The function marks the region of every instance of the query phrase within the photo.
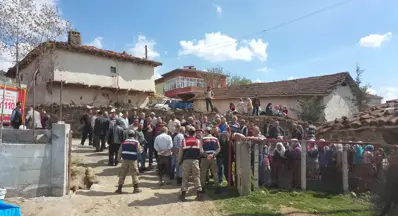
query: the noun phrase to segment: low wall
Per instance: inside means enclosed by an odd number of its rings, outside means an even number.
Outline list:
[[[68,179],[68,159],[70,124],[52,124],[52,131],[46,130],[37,130],[34,137],[32,130],[24,130],[4,129],[3,134],[3,141],[0,145],[0,187],[7,188],[7,197],[12,197],[19,196],[26,197],[49,196],[63,196],[69,191],[67,187]]]

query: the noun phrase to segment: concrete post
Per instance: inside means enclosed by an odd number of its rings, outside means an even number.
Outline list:
[[[301,157],[301,188],[304,192],[306,190],[306,186],[307,174],[306,165],[307,149],[307,145],[306,141],[303,141],[301,145],[302,146]]]
[[[349,177],[348,158],[348,147],[346,146],[345,145],[343,149],[342,166],[342,173],[343,189],[344,193],[348,193],[349,191]]]
[[[68,184],[69,179],[68,178],[68,165],[69,159],[68,155],[69,147],[69,142],[70,124],[52,124],[52,142],[51,173],[52,195],[55,196],[62,196],[66,195],[69,191]]]
[[[235,170],[237,178],[235,181],[235,184],[237,188],[239,194],[241,195],[242,193],[242,184],[241,180],[242,176],[242,168],[240,167],[241,165],[241,143],[240,141],[236,141],[235,146],[235,159],[236,157],[235,166]]]
[[[241,153],[240,156],[241,158],[240,163],[241,165],[240,166],[242,175],[241,178],[241,184],[242,186],[240,195],[249,195],[251,191],[251,176],[250,157],[250,146],[247,141],[243,142],[240,142],[240,149]]]
[[[259,188],[259,145],[257,142],[254,146],[254,177],[254,190],[258,190]]]

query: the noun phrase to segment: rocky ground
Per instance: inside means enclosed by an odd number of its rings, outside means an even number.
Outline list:
[[[157,178],[154,171],[143,174],[140,177],[142,192],[138,194],[132,194],[133,189],[131,182],[131,178],[126,178],[126,184],[124,188],[124,194],[118,195],[114,193],[117,184],[119,167],[111,167],[107,166],[107,152],[101,153],[94,153],[93,148],[86,146],[80,146],[78,140],[74,140],[73,151],[73,157],[81,157],[85,165],[94,169],[98,176],[99,183],[92,186],[90,190],[82,190],[64,197],[59,198],[51,197],[42,197],[30,199],[18,198],[9,198],[4,201],[20,205],[23,216],[79,216],[83,215],[90,216],[114,215],[121,216],[148,215],[152,216],[163,215],[184,216],[182,215],[199,216],[209,216],[220,215],[213,202],[205,198],[205,201],[200,202],[194,201],[195,195],[195,191],[190,191],[188,197],[191,201],[183,203],[178,201],[179,187],[174,184],[160,187],[157,182]]]

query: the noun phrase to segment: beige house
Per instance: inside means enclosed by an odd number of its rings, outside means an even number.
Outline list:
[[[145,107],[149,100],[147,97],[155,93],[155,86],[154,82],[155,78],[154,68],[163,64],[144,58],[135,57],[124,52],[120,53],[101,49],[92,46],[82,45],[81,40],[80,33],[76,32],[69,32],[68,42],[55,42],[51,43],[55,48],[50,50],[41,52],[42,60],[38,62],[37,50],[45,50],[49,43],[45,43],[28,54],[20,64],[20,78],[23,84],[28,85],[28,104],[32,104],[33,80],[33,74],[39,68],[39,72],[36,79],[36,104],[42,104],[59,103],[61,99],[63,104],[89,105],[107,105],[117,103],[127,103],[139,107]],[[16,78],[16,72],[15,67],[8,70],[7,77]],[[61,96],[61,87],[62,89],[62,99]]]
[[[213,90],[214,94],[213,105],[221,112],[228,111],[230,102],[237,104],[240,98],[250,98],[259,97],[263,111],[269,102],[274,105],[286,105],[289,109],[289,116],[293,118],[297,118],[297,114],[293,109],[299,109],[298,104],[298,99],[302,97],[307,97],[316,96],[321,98],[326,107],[324,115],[326,120],[330,121],[343,116],[350,116],[359,111],[353,102],[353,88],[358,88],[355,82],[348,72],[344,72],[333,74],[292,80],[263,83],[256,83],[245,85],[232,86],[227,88]],[[194,106],[195,110],[205,112],[206,110],[206,105],[203,94],[194,98]]]

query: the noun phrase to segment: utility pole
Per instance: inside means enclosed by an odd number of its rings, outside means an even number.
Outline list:
[[[148,59],[148,52],[147,45],[145,45],[145,59]]]
[[[63,107],[62,103],[63,89],[63,82],[61,79],[60,88],[60,110],[59,121],[62,121],[63,115]]]
[[[6,86],[7,82],[8,81],[4,80],[3,85],[3,90],[1,106],[1,120],[0,137],[0,145],[2,142],[3,135],[4,119],[4,112],[5,100]]]

